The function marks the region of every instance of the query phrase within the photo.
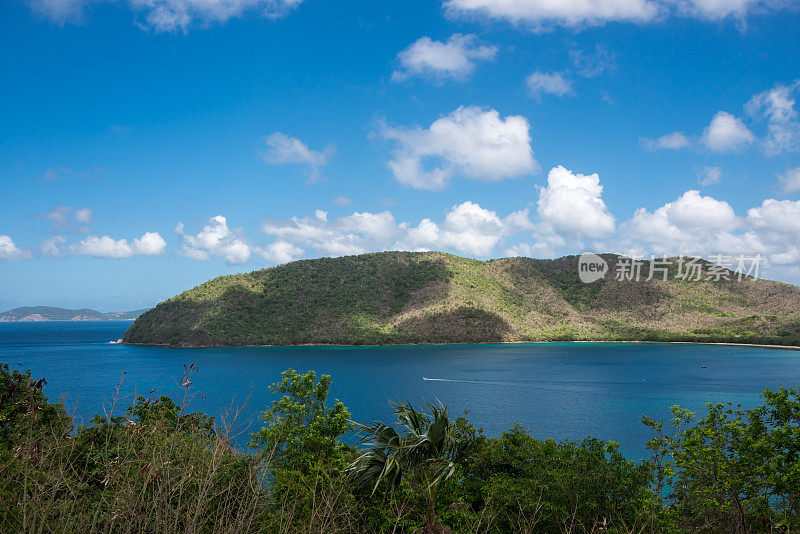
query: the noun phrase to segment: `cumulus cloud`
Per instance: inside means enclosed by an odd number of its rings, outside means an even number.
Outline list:
[[[696,169],[698,176],[698,183],[702,186],[706,186],[718,184],[722,181],[722,170],[718,167],[708,166]]]
[[[795,104],[794,95],[800,87],[800,79],[789,85],[778,85],[772,89],[754,95],[745,106],[747,113],[756,118],[762,118],[767,120],[768,135],[763,139],[764,150],[770,155],[776,155],[781,153],[800,150],[800,123],[797,112],[794,108]]]
[[[181,254],[192,259],[203,261],[208,261],[213,256],[223,257],[229,264],[239,264],[246,263],[250,258],[252,252],[251,247],[244,239],[238,236],[238,232],[228,228],[226,216],[218,215],[209,219],[201,231],[194,235],[186,233],[182,222],[178,224],[175,230],[183,239]]]
[[[291,242],[313,248],[327,255],[337,256],[362,253],[371,250],[381,250],[387,242],[391,242],[398,227],[391,212],[385,211],[380,213],[356,212],[351,215],[329,221],[326,213],[318,209],[314,216],[294,217],[285,220],[269,219],[262,223],[262,230],[267,234],[275,237],[281,241]]]
[[[674,201],[668,203],[652,212],[642,208],[637,209],[631,219],[623,223],[617,238],[618,247],[650,252],[659,255],[694,255],[707,257],[713,254],[734,253],[753,254],[766,252],[764,246],[755,234],[739,231],[747,228],[746,222],[736,215],[729,203],[707,196],[703,196],[699,191],[691,190],[686,192]]]
[[[537,169],[532,148],[528,121],[525,117],[514,115],[502,118],[496,110],[472,107],[460,107],[450,114],[435,121],[427,128],[404,128],[383,126],[380,132],[383,138],[395,142],[393,157],[388,164],[394,176],[400,183],[419,189],[443,189],[455,175],[478,180],[497,181],[533,172]]]
[[[788,193],[800,191],[800,166],[786,171],[783,175],[779,176],[780,182],[784,191]]]
[[[360,212],[330,220],[321,213],[309,216],[286,219],[267,219],[262,225],[262,229],[266,234],[276,238],[276,243],[290,243],[297,247],[296,251],[298,255],[305,247],[323,255],[340,256],[382,250],[449,250],[475,256],[488,256],[505,236],[520,229],[520,221],[525,216],[515,212],[504,221],[495,211],[488,210],[473,202],[466,201],[451,208],[440,223],[426,217],[415,224],[397,221],[392,213],[387,211],[377,213]]]
[[[276,131],[265,139],[266,149],[261,155],[265,162],[272,164],[296,164],[305,167],[309,182],[314,182],[321,177],[320,168],[327,164],[335,149],[332,145],[321,151],[311,150],[303,141]]]
[[[765,199],[760,207],[756,207],[748,210],[747,219],[755,227],[761,229],[768,229],[773,231],[800,234],[800,201]]]
[[[573,93],[572,84],[561,72],[546,73],[537,71],[532,73],[526,78],[526,82],[529,93],[535,100],[540,101],[543,94],[549,94],[561,97]]]
[[[557,231],[592,238],[604,236],[614,231],[615,224],[614,219],[601,198],[603,187],[600,183],[598,174],[585,175],[574,173],[562,166],[556,166],[548,172],[547,185],[539,190],[538,214]]]
[[[26,249],[19,248],[10,236],[2,234],[0,237],[0,260],[6,260],[13,261],[32,258],[32,254]]]
[[[264,247],[256,247],[256,253],[261,257],[274,264],[284,264],[305,257],[305,251],[301,248],[294,244],[286,241],[276,241]]]
[[[474,35],[453,34],[446,42],[436,41],[426,36],[419,39],[398,54],[397,58],[402,68],[395,70],[392,76],[392,81],[403,81],[412,76],[428,76],[438,79],[450,78],[456,80],[462,81],[468,78],[475,70],[477,61],[486,61],[494,59],[498,50],[496,46],[478,45]]]
[[[455,250],[462,253],[477,256],[486,256],[490,254],[506,232],[506,225],[494,211],[485,209],[473,202],[467,201],[460,204],[453,206],[446,216],[442,224],[438,224],[428,219],[424,219],[415,227],[406,227],[406,234],[401,244],[414,250],[447,249]]]
[[[102,236],[91,235],[76,243],[64,247],[64,240],[59,240],[55,238],[45,241],[42,246],[43,253],[48,256],[81,255],[102,258],[129,258],[135,256],[155,256],[162,255],[166,248],[166,241],[157,232],[147,232],[140,237],[131,241],[124,239],[115,239],[107,235]]]
[[[674,132],[655,139],[644,138],[640,139],[642,146],[648,150],[652,151],[663,150],[671,150],[676,151],[688,147],[690,143],[688,138],[682,132]]]
[[[718,111],[699,138],[699,143],[707,149],[716,152],[739,152],[757,142],[764,150],[767,155],[773,156],[783,153],[800,151],[800,123],[795,105],[795,96],[800,88],[800,79],[788,85],[777,85],[773,88],[754,95],[744,106],[745,111],[755,125],[761,121],[766,121],[767,131],[763,137],[757,137],[741,119],[726,111]],[[680,131],[654,139],[642,138],[640,141],[643,147],[649,150],[677,150],[687,147],[691,144],[690,139]]]
[[[741,151],[752,143],[755,139],[754,135],[740,119],[725,111],[720,111],[714,117],[709,125],[704,131],[701,140],[704,145],[710,150],[717,152],[734,152]]]

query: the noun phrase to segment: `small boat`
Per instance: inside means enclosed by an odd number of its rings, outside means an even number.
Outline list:
[[[707,365],[701,365],[701,368],[707,368]]]

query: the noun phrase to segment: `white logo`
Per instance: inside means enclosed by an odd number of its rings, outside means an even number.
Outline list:
[[[578,262],[579,278],[584,283],[591,283],[603,278],[608,271],[608,264],[603,258],[595,254],[586,252],[580,255]]]

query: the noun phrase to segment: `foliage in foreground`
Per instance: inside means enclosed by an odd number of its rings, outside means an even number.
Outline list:
[[[43,382],[4,365],[0,367],[0,532],[389,532],[530,533],[791,532],[800,528],[800,390],[765,391],[763,405],[751,410],[732,405],[709,406],[705,418],[675,407],[673,420],[666,423],[644,418],[654,432],[651,461],[634,463],[625,459],[616,444],[590,438],[580,441],[539,440],[517,425],[495,438],[486,437],[463,417],[453,419],[440,403],[427,403],[420,409],[408,404],[393,404],[397,425],[353,423],[342,402],[329,403],[330,377],[288,370],[272,390],[280,396],[262,415],[264,427],[253,434],[248,452],[238,451],[230,442],[235,423],[188,411],[191,367],[180,383],[186,390],[180,405],[167,397],[140,398],[118,414],[113,405],[87,425],[75,426],[62,405],[49,403],[42,392]],[[346,443],[353,428],[359,429],[363,440],[355,447]]]

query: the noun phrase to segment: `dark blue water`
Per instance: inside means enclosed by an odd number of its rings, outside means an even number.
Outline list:
[[[52,399],[61,398],[83,418],[107,408],[121,379],[123,395],[138,394],[149,396],[152,389],[179,397],[183,392],[177,385],[186,364],[195,363],[199,371],[192,378],[194,391],[201,393],[192,400],[191,407],[218,416],[231,407],[246,404],[238,420],[242,444],[258,424],[256,417],[275,397],[267,390],[285,368],[329,374],[333,377],[333,395],[343,401],[356,421],[388,420],[389,398],[415,402],[439,397],[454,414],[468,409],[470,421],[495,436],[518,421],[541,437],[580,439],[589,436],[620,442],[624,453],[634,460],[646,456],[645,444],[651,433],[639,422],[642,414],[667,419],[671,404],[702,412],[706,402],[734,401],[754,407],[765,387],[800,386],[800,352],[767,348],[673,344],[542,344],[336,348],[328,347],[177,349],[107,344],[123,335],[130,322],[62,323],[0,323],[0,360],[47,379],[46,394]]]

